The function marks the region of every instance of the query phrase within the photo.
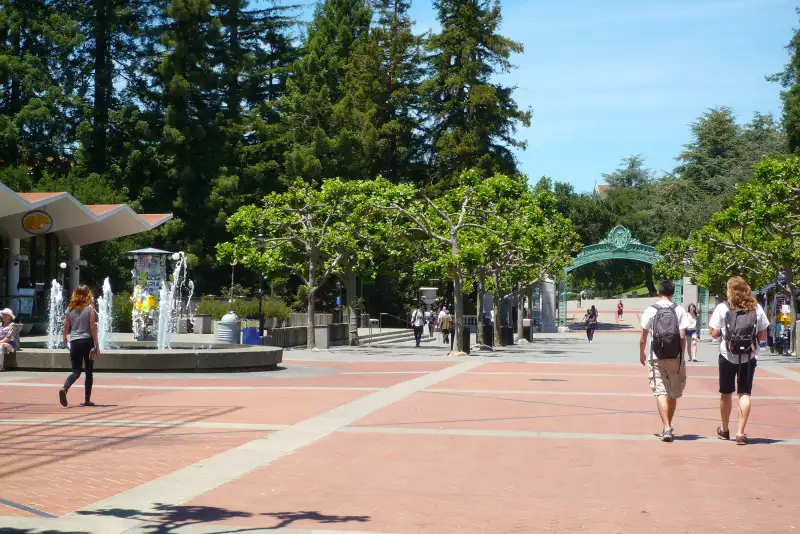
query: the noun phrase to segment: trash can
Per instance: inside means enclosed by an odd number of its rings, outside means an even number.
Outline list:
[[[501,327],[501,341],[504,346],[509,346],[514,344],[514,332],[513,327],[509,326],[505,327]]]
[[[483,345],[491,347],[493,346],[493,328],[491,324],[484,324],[483,329]]]
[[[471,338],[471,330],[468,326],[463,328],[462,339],[463,346],[465,354],[470,354]]]
[[[241,322],[237,316],[232,312],[228,312],[217,324],[215,334],[215,341],[219,344],[239,344],[240,340],[240,334]]]
[[[242,323],[241,335],[242,333],[242,344],[249,345],[260,345],[260,340],[259,332],[260,326],[260,322],[258,318],[247,317]]]

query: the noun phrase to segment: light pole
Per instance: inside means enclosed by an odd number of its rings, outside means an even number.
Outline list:
[[[259,327],[259,336],[263,335],[264,329],[264,318],[262,310],[263,290],[263,274],[259,268],[258,279],[258,305]],[[266,239],[262,234],[257,234],[256,239],[259,243],[261,251],[264,248]]]
[[[60,271],[60,283],[63,289],[64,279],[64,273],[67,267],[67,263],[62,261],[59,265]]]
[[[234,261],[230,264],[232,268],[231,276],[231,280],[230,295],[229,302],[233,303],[234,287],[234,275],[235,267],[238,263],[237,260],[232,260]]]

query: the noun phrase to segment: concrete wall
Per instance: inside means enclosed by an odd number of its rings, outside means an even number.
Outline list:
[[[546,333],[554,333],[558,331],[557,327],[558,311],[556,299],[556,290],[554,282],[543,282],[541,286],[541,332]]]
[[[307,326],[286,327],[267,329],[267,335],[261,338],[261,344],[266,345],[283,348],[298,347],[307,345]],[[342,345],[347,345],[349,338],[349,327],[345,322],[340,324],[335,324],[327,325],[327,337],[329,346]]]

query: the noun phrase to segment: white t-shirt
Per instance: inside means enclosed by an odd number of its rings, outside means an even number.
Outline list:
[[[425,322],[425,313],[418,309],[413,311],[412,318],[412,323],[415,327],[419,327],[424,326]]]
[[[686,329],[689,330],[696,330],[697,328],[697,319],[693,316],[691,314],[687,313],[689,320]]]
[[[651,352],[652,330],[652,325],[657,311],[654,307],[650,306],[644,312],[642,316],[641,325],[642,329],[648,331],[648,335],[645,348],[645,353],[652,361],[658,358]],[[689,322],[689,315],[680,305],[676,305],[675,312],[677,317],[679,329],[683,330],[687,329]],[[673,304],[670,300],[660,300],[653,305],[667,308]]]
[[[729,309],[727,303],[721,303],[715,309],[709,323],[709,328],[721,331],[722,335],[719,340],[720,354],[731,363],[738,364],[747,362],[747,356],[742,357],[735,355],[729,355],[727,351],[727,347],[724,339],[726,331],[725,326],[725,316]],[[764,311],[761,306],[757,304],[757,330],[760,333],[767,329],[770,323]],[[757,359],[759,352],[758,342],[752,356]]]

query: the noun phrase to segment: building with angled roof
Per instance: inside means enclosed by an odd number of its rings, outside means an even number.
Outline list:
[[[35,298],[37,283],[45,284],[58,276],[59,264],[66,263],[66,286],[71,291],[80,284],[80,267],[87,265],[80,257],[81,246],[87,245],[148,231],[165,223],[172,218],[172,214],[139,214],[125,204],[102,204],[84,205],[67,192],[54,192],[17,193],[0,183],[0,236],[3,240],[3,247],[0,251],[3,274],[0,281],[0,304],[24,313]],[[58,255],[58,246],[67,246],[68,254],[65,262]],[[42,280],[37,280],[37,264],[43,259]],[[21,244],[27,240],[28,255],[21,255]]]

